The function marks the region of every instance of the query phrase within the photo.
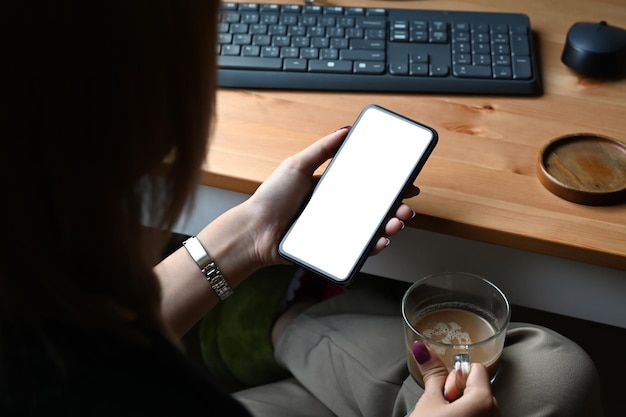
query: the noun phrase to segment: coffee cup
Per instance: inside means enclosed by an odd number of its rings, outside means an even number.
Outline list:
[[[480,362],[486,367],[492,382],[496,379],[511,313],[509,302],[503,292],[491,282],[482,277],[464,272],[445,272],[427,276],[417,281],[408,288],[403,297],[402,302],[408,370],[419,385],[423,387],[423,379],[412,351],[413,342],[421,341],[445,363],[450,372],[454,369],[468,373],[468,362]]]

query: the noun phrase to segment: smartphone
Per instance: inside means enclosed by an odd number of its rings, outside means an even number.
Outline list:
[[[438,134],[434,129],[377,105],[369,105],[361,112],[338,151],[329,163],[305,205],[292,223],[279,243],[279,253],[288,260],[340,285],[347,285],[361,268],[379,237],[383,234],[386,223],[392,218],[404,195],[415,179],[433,150],[438,140]]]

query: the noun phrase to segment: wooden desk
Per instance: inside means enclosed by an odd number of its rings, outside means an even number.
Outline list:
[[[440,133],[440,143],[416,181],[423,193],[409,202],[418,214],[410,226],[437,232],[622,270],[626,270],[626,204],[607,207],[583,206],[560,199],[544,188],[536,177],[536,165],[540,148],[554,137],[577,132],[593,132],[626,141],[626,81],[603,82],[578,76],[561,63],[560,57],[568,29],[577,21],[605,21],[626,29],[626,3],[622,0],[552,0],[444,0],[400,1],[337,0],[318,3],[336,5],[520,12],[528,14],[539,45],[544,94],[537,98],[446,95],[346,93],[293,91],[222,90],[218,93],[217,126],[202,177],[203,184],[251,194],[282,159],[337,128],[351,124],[365,104],[376,103],[432,126]]]

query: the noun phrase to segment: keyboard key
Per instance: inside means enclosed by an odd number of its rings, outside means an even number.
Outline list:
[[[221,48],[221,55],[224,56],[239,56],[241,52],[241,47],[242,46],[233,44],[231,45],[223,45]]]
[[[357,27],[368,29],[382,29],[386,28],[386,22],[384,18],[370,17],[365,17],[361,18],[357,18],[356,23]]]
[[[355,74],[371,74],[369,75],[378,74],[383,74],[386,70],[384,62],[376,61],[355,61],[354,64],[353,70]]]
[[[285,59],[284,62],[284,70],[287,71],[300,71],[302,72],[307,71],[308,67],[308,61],[305,59]]]
[[[240,69],[259,70],[282,70],[282,59],[278,58],[242,57],[244,56],[220,56],[218,59],[218,66],[224,68]]]
[[[469,53],[456,53],[454,54],[453,55],[453,63],[456,64],[467,65],[471,65],[472,63],[472,55]]]
[[[276,58],[280,56],[280,49],[279,47],[271,46],[261,47],[261,56],[267,58]]]
[[[515,79],[529,79],[532,75],[532,65],[529,57],[517,56],[513,58],[513,75]]]
[[[412,63],[410,66],[410,75],[419,76],[428,76],[429,74],[429,65],[424,63]]]
[[[413,63],[428,63],[429,61],[429,55],[425,53],[422,53],[418,52],[416,53],[412,53],[410,56],[410,61]]]
[[[353,39],[350,43],[350,48],[358,50],[385,50],[386,46],[384,41],[380,40],[362,39]]]
[[[428,42],[429,37],[428,36],[428,31],[424,30],[416,30],[410,32],[410,42]]]
[[[351,60],[356,60],[379,61],[384,61],[386,57],[384,51],[372,50],[361,50],[348,49],[340,51],[340,59]]]
[[[474,60],[473,64],[479,66],[491,66],[492,62],[491,57],[491,55],[485,54],[474,54]]]
[[[336,73],[352,73],[352,61],[333,60],[329,61],[319,60],[310,60],[309,63],[309,71],[313,72]]]
[[[319,53],[319,58],[324,60],[335,60],[339,59],[339,51],[338,49],[330,48],[326,48],[321,50],[320,55]],[[314,58],[318,58],[318,57],[312,57]]]
[[[260,47],[255,45],[246,45],[242,47],[241,54],[243,56],[259,56],[260,54]]]
[[[515,55],[530,56],[530,51],[528,37],[525,35],[514,35],[511,40],[511,46],[512,54]]]
[[[494,74],[494,78],[499,79],[512,79],[513,77],[511,67],[507,66],[494,66],[493,70]]]
[[[492,71],[491,66],[477,65],[453,65],[453,74],[458,77],[477,78],[492,78]]]
[[[488,43],[475,43],[473,46],[473,52],[477,54],[490,54],[491,52],[491,45]]]
[[[429,75],[435,77],[444,77],[448,75],[449,73],[449,69],[447,65],[435,64],[437,65],[431,64],[429,70],[430,68]]]
[[[448,36],[447,32],[443,31],[432,31],[430,35],[430,42],[435,43],[447,43],[448,41]]]
[[[409,73],[409,65],[406,63],[391,63],[389,66],[389,70],[390,74],[397,75],[408,75]]]

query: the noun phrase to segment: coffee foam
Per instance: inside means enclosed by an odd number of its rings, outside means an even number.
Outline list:
[[[446,323],[442,322],[437,322],[421,333],[430,338],[446,344],[461,345],[467,345],[472,343],[471,337],[467,332],[463,332],[461,326],[455,322],[450,322]]]

